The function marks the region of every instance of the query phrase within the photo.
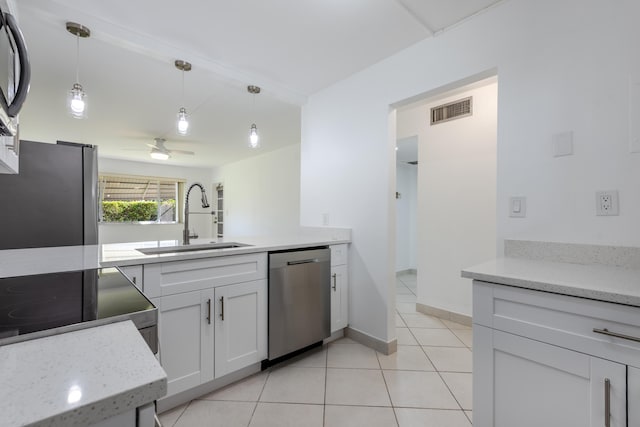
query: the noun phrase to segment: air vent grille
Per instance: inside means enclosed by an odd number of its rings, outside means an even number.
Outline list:
[[[472,115],[472,97],[468,97],[457,101],[438,106],[431,109],[431,125],[437,124],[456,119],[466,117]]]

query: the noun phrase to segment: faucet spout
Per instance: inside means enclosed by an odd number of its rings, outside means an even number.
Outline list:
[[[193,183],[187,191],[185,199],[184,218],[183,243],[184,246],[190,244],[189,231],[189,196],[191,191],[194,187],[198,187],[201,192],[201,203],[203,208],[209,208],[210,206],[207,199],[205,189],[203,185],[199,183]]]

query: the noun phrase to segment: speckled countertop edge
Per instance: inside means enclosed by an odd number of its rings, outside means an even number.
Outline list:
[[[125,412],[158,399],[166,394],[166,375],[131,321],[126,321],[0,347],[0,383],[4,384],[0,392],[0,426],[85,426]],[[77,401],[70,403],[72,392],[81,393]]]
[[[468,268],[462,269],[462,277],[487,282],[535,290],[622,304],[640,307],[640,270],[622,268],[613,266],[576,264],[516,258],[499,258],[494,260]]]

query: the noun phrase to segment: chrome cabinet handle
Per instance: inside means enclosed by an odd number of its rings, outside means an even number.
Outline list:
[[[211,324],[211,299],[208,299],[207,302],[207,314],[206,319],[208,324]]]
[[[221,312],[220,316],[222,321],[224,321],[224,297],[222,297],[220,298],[221,306]]]
[[[333,284],[332,288],[334,291],[335,292],[337,287],[336,284],[337,279],[337,275],[335,272],[332,276],[333,280]]]
[[[610,420],[611,416],[610,411],[610,390],[611,386],[609,378],[605,378],[604,385],[605,411],[604,415],[605,419],[605,424],[604,422],[605,427],[610,427]]]
[[[603,329],[593,328],[593,332],[596,333],[605,335],[615,337],[632,341],[636,342],[640,342],[640,338],[623,334],[618,333],[609,331],[608,329],[604,328]]]

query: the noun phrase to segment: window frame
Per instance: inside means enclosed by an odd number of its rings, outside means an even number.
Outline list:
[[[183,223],[182,214],[184,199],[184,187],[186,183],[186,179],[171,177],[165,177],[142,175],[112,173],[106,172],[100,172],[98,178],[97,198],[98,208],[98,222],[101,224],[115,225],[113,224],[138,225],[166,225]],[[104,221],[103,216],[103,201],[107,201],[111,200],[104,197],[105,183],[110,180],[114,181],[119,180],[131,180],[155,182],[158,188],[155,200],[158,204],[157,219],[154,221]],[[175,221],[160,221],[160,208],[161,204],[160,183],[166,183],[169,182],[175,184]],[[122,200],[117,198],[112,199],[113,200]]]

